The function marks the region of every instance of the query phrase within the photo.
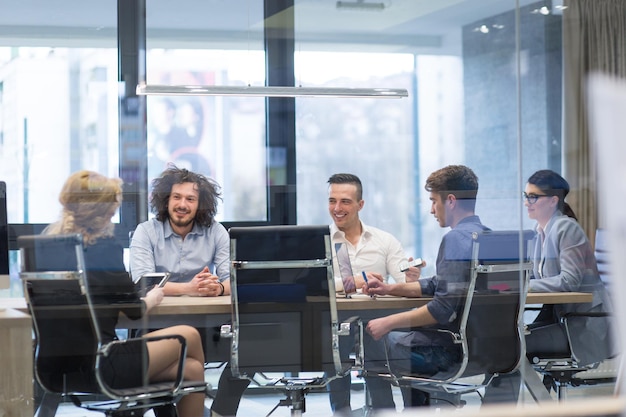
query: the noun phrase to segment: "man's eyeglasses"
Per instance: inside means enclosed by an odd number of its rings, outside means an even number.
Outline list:
[[[531,205],[536,203],[539,198],[544,197],[550,197],[549,195],[543,194],[538,195],[536,194],[526,194],[524,191],[523,196],[523,198]]]

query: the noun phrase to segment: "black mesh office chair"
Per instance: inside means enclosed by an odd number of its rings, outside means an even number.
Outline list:
[[[292,416],[305,412],[305,393],[325,388],[330,380],[347,375],[354,368],[358,368],[362,362],[362,326],[360,320],[354,318],[344,323],[338,322],[331,254],[329,226],[265,226],[231,228],[229,232],[231,240],[231,267],[232,323],[223,327],[223,335],[232,338],[230,363],[233,377],[250,380],[260,388],[280,390],[287,394],[287,398],[279,403],[268,415],[281,405],[290,406]],[[339,337],[349,337],[352,326],[356,326],[356,360],[341,360],[339,353]],[[268,377],[268,373],[279,373],[276,378],[252,378],[255,373]]]
[[[617,381],[618,372],[621,358],[614,356],[601,361],[589,364],[579,363],[568,342],[561,355],[556,354],[544,355],[539,354],[532,359],[534,368],[543,376],[544,385],[548,391],[554,391],[561,402],[567,398],[567,387],[575,387],[588,385],[613,384]],[[611,283],[608,240],[605,229],[596,230],[594,252],[600,277],[606,288],[610,290]],[[562,327],[566,333],[568,341],[571,340],[570,335],[571,330],[569,324],[570,320],[577,317],[596,317],[592,320],[605,320],[610,314],[603,312],[589,312],[587,313],[569,313],[560,317]]]
[[[431,405],[449,403],[460,407],[463,403],[460,398],[462,394],[476,392],[490,384],[498,375],[512,372],[517,369],[524,354],[523,324],[521,318],[525,301],[527,285],[533,265],[528,260],[528,243],[532,236],[531,231],[486,231],[473,234],[473,250],[472,259],[466,262],[470,272],[470,280],[462,294],[453,295],[463,297],[461,315],[457,331],[431,330],[446,333],[462,350],[461,362],[447,370],[441,371],[434,375],[404,374],[395,373],[388,361],[386,372],[366,370],[368,374],[389,379],[395,386],[415,388],[430,393]]]
[[[176,335],[139,339],[130,339],[103,344],[96,313],[105,314],[110,305],[100,301],[106,299],[101,292],[93,296],[88,282],[81,234],[55,235],[20,236],[17,241],[21,256],[21,272],[27,304],[32,317],[36,340],[35,365],[35,377],[46,392],[68,396],[76,406],[104,413],[108,416],[142,415],[148,408],[155,408],[160,415],[175,415],[175,405],[184,395],[194,392],[203,392],[206,387],[204,381],[184,381],[182,372],[185,357],[186,343],[183,337]],[[180,346],[179,373],[175,382],[149,383],[145,380],[141,386],[119,388],[107,384],[103,375],[106,371],[106,357],[114,345],[136,343],[140,340],[160,340],[166,338],[179,340]],[[116,313],[119,306],[115,306]]]

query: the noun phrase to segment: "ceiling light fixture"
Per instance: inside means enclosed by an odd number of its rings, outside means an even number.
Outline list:
[[[357,0],[353,2],[349,1],[336,1],[336,8],[339,9],[364,10],[375,11],[383,11],[386,7],[384,3],[380,2],[374,3],[368,3],[363,0]]]
[[[265,97],[326,97],[349,98],[399,98],[408,97],[408,91],[404,89],[374,88],[349,88],[317,87],[245,86],[217,86],[195,85],[149,85],[142,83],[136,87],[136,95],[156,95],[160,96],[169,95],[210,96],[242,96]]]
[[[550,14],[550,9],[546,6],[542,6],[542,7],[535,9],[534,9],[530,12],[533,14],[540,14],[545,16]]]

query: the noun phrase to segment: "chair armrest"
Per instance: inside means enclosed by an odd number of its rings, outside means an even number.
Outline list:
[[[342,321],[342,323],[354,323],[361,319],[357,316],[353,316],[347,319]]]
[[[338,327],[337,336],[342,337],[354,335],[354,341],[353,350],[355,357],[353,369],[359,370],[363,369],[364,358],[363,335],[363,322],[361,318],[357,316],[352,316],[341,322]],[[356,332],[352,331],[356,328]]]
[[[348,336],[351,334],[351,330],[354,325],[356,325],[362,327],[362,322],[359,316],[353,316],[343,321],[339,324],[338,335],[341,336]]]
[[[566,319],[572,317],[608,317],[612,315],[611,313],[605,312],[568,312],[570,313],[565,313],[560,316],[561,319]]]

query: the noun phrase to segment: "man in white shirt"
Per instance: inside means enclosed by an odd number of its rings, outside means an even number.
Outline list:
[[[331,176],[328,181],[329,185],[328,209],[333,222],[330,228],[333,251],[333,268],[335,275],[335,283],[337,291],[343,290],[342,279],[338,275],[340,270],[337,261],[337,257],[334,252],[336,243],[342,243],[347,246],[357,288],[361,288],[365,282],[362,276],[362,271],[366,273],[368,280],[378,280],[386,283],[390,276],[395,283],[411,282],[416,281],[420,275],[418,268],[413,267],[405,272],[400,271],[400,263],[407,260],[401,244],[394,236],[389,233],[374,227],[366,225],[359,219],[359,213],[364,206],[362,182],[356,175],[345,173],[339,173]],[[331,406],[334,413],[343,414],[350,414],[350,376],[330,381],[328,387]]]
[[[350,174],[335,174],[329,178],[329,212],[333,221],[331,233],[336,289],[341,292],[343,288],[335,253],[334,243],[346,243],[358,288],[363,286],[362,270],[366,272],[368,279],[386,281],[390,275],[395,282],[413,281],[419,279],[419,270],[413,266],[405,273],[400,271],[399,263],[407,260],[400,242],[389,233],[362,223],[359,218],[359,212],[363,207],[365,202],[362,198],[362,184],[357,176]],[[213,416],[235,416],[241,397],[248,385],[248,381],[233,378],[227,368],[221,375],[216,396],[211,409]],[[350,411],[350,376],[332,381],[328,386],[333,412],[345,413]]]
[[[351,264],[354,272],[357,288],[361,288],[365,282],[360,271],[366,271],[368,279],[376,279],[387,282],[389,277],[393,278],[394,282],[416,281],[420,275],[410,270],[408,275],[400,271],[399,264],[407,259],[401,244],[393,235],[380,229],[364,224],[359,217],[359,212],[364,206],[365,202],[362,197],[362,183],[356,175],[344,173],[331,175],[328,181],[329,187],[328,209],[333,222],[330,227],[331,238],[333,243],[333,268],[335,272],[337,292],[342,290],[342,280],[338,278],[339,268],[334,250],[336,243],[342,243],[347,246]]]

